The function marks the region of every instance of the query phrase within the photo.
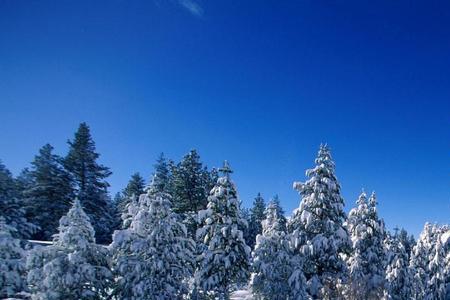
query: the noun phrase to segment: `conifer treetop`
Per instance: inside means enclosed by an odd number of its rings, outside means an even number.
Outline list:
[[[76,198],[73,202],[73,204],[67,214],[60,219],[59,233],[54,236],[54,241],[56,245],[62,246],[68,248],[84,248],[90,243],[95,243],[95,232],[89,220],[88,215],[84,211],[79,200]]]

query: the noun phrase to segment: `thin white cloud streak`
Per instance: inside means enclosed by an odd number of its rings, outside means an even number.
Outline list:
[[[196,2],[192,0],[179,0],[180,5],[188,11],[193,15],[197,17],[202,17],[204,13],[204,11],[202,7]]]

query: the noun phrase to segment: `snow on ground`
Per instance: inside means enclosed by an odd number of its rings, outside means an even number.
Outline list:
[[[251,300],[253,299],[250,292],[246,290],[239,290],[232,293],[231,296],[230,300]]]

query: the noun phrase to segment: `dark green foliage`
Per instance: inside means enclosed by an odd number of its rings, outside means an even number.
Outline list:
[[[124,197],[130,197],[134,195],[138,196],[144,193],[145,183],[145,181],[143,177],[137,172],[131,176],[131,178],[123,192]]]
[[[32,170],[23,172],[21,176],[20,184],[23,188],[22,194],[26,206],[27,216],[29,220],[41,228],[33,235],[33,239],[46,240],[51,240],[53,234],[57,232],[58,222],[61,217],[67,212],[71,205],[71,200],[73,197],[73,189],[70,175],[62,166],[60,157],[52,153],[53,148],[50,144],[46,144],[39,150],[39,154],[35,156],[32,166]]]
[[[173,161],[167,161],[163,153],[161,153],[156,162],[154,166],[155,171],[153,179],[155,180],[153,184],[155,189],[160,192],[166,193],[172,196],[173,190],[173,183],[172,172],[175,167]]]
[[[141,173],[135,172],[131,177],[127,185],[122,192],[117,192],[114,198],[114,203],[116,207],[117,212],[120,219],[120,215],[125,212],[128,203],[133,195],[137,197],[144,193],[145,186],[145,182],[144,178],[139,174]]]
[[[262,233],[262,226],[261,222],[265,219],[265,203],[260,193],[258,193],[256,198],[254,199],[253,206],[250,211],[249,234],[249,240],[247,241],[248,245],[253,249],[255,245],[257,235]]]
[[[5,167],[0,160],[0,217],[3,217],[6,223],[16,229],[13,233],[14,237],[25,238],[29,238],[36,229],[36,226],[26,220],[24,207],[22,200],[19,198],[20,194],[18,187],[10,171]]]
[[[403,227],[398,234],[398,238],[403,245],[404,245],[408,258],[410,258],[411,254],[413,248],[416,243],[413,235],[408,235],[408,233]]]
[[[200,161],[200,157],[196,151],[197,150],[191,150],[173,170],[173,197],[174,211],[178,213],[184,213],[201,210],[206,208],[208,191],[207,190],[206,184],[210,184],[207,180],[208,177],[206,167],[205,169]]]
[[[76,189],[76,193],[91,221],[96,232],[96,238],[99,243],[104,243],[111,240],[111,232],[112,224],[114,223],[108,196],[107,189],[109,185],[105,179],[112,174],[109,168],[97,163],[99,155],[96,151],[95,143],[92,139],[88,125],[85,123],[81,123],[74,137],[73,141],[68,142],[70,147],[69,151],[64,161],[64,165],[71,175],[74,181]]]
[[[172,166],[172,180],[169,180],[171,193],[173,197],[173,208],[175,212],[181,215],[187,227],[191,237],[194,237],[197,227],[196,215],[198,211],[206,208],[209,191],[213,188],[216,183],[218,176],[217,171],[213,169],[210,173],[205,166],[204,167],[196,150],[191,150],[176,166]]]

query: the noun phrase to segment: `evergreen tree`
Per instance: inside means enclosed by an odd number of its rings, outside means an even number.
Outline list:
[[[0,217],[0,298],[4,299],[16,296],[25,289],[26,283],[25,285],[26,279],[25,266],[24,261],[25,253],[20,244],[20,240],[13,237],[12,233],[16,231],[14,227],[7,225],[4,217]]]
[[[64,165],[71,175],[75,183],[77,196],[81,202],[91,220],[93,220],[93,226],[95,230],[97,239],[99,243],[104,243],[110,240],[110,235],[114,222],[107,192],[109,184],[104,180],[111,175],[111,171],[106,167],[97,163],[99,155],[96,151],[95,144],[91,136],[89,126],[85,123],[81,123],[74,137],[74,141],[69,141],[69,151],[64,161]]]
[[[144,193],[145,183],[145,182],[142,176],[137,172],[131,176],[131,178],[123,192],[124,197],[130,197],[133,195],[139,196]]]
[[[262,222],[265,218],[265,203],[263,198],[259,192],[257,196],[254,200],[252,209],[250,211],[249,234],[249,238],[248,245],[252,250],[255,245],[257,235],[262,233]]]
[[[200,157],[196,150],[192,150],[184,156],[180,163],[172,167],[172,178],[171,185],[173,197],[173,206],[174,212],[179,213],[188,229],[190,236],[194,237],[198,226],[197,221],[197,215],[198,211],[205,209],[208,201],[207,197],[211,183],[212,178],[215,174],[209,174],[207,170],[200,161]]]
[[[20,193],[17,188],[16,183],[9,170],[0,162],[0,217],[3,217],[6,223],[16,229],[12,233],[13,237],[24,238],[28,238],[37,230],[37,226],[29,222],[26,218],[23,200],[19,200]]]
[[[207,196],[208,192],[206,186],[205,178],[207,178],[204,167],[200,161],[200,157],[196,150],[192,150],[186,155],[185,155],[181,161],[173,171],[174,212],[181,213],[196,212],[206,208],[207,202]]]
[[[292,260],[297,257],[292,255],[288,240],[286,236],[285,227],[279,213],[281,209],[276,201],[271,200],[268,205],[265,213],[266,218],[262,223],[262,234],[257,236],[255,249],[252,254],[253,259],[251,280],[250,285],[254,294],[257,299],[279,300],[296,299],[308,299],[304,274],[300,271],[302,262]],[[293,270],[297,270],[296,274]]]
[[[450,235],[448,226],[439,226],[426,223],[417,243],[413,248],[410,263],[410,268],[413,275],[413,298],[429,300],[434,299],[446,299],[447,290],[450,279],[446,272],[446,261],[450,248],[445,237],[446,234]]]
[[[296,255],[305,256],[304,272],[307,280],[309,294],[315,299],[338,298],[340,285],[346,278],[346,266],[341,254],[348,252],[350,247],[350,241],[347,231],[343,225],[346,216],[343,210],[344,203],[340,193],[340,186],[335,175],[335,165],[331,157],[330,151],[327,146],[321,145],[318,155],[315,161],[316,165],[313,169],[307,170],[306,175],[310,178],[304,183],[294,183],[294,188],[298,190],[302,198],[300,206],[294,213],[288,225]]]
[[[409,235],[407,231],[403,228],[402,228],[399,233],[399,240],[401,241],[405,248],[405,250],[408,256],[408,258],[410,258],[412,250],[415,244],[415,240],[413,236],[414,235]]]
[[[30,177],[24,185],[23,195],[28,217],[32,222],[41,228],[33,235],[33,239],[44,240],[51,240],[52,235],[58,231],[58,221],[69,209],[71,205],[70,199],[73,197],[73,190],[70,176],[64,169],[61,164],[61,158],[52,153],[53,149],[52,145],[46,144],[39,150],[39,154],[35,156],[34,160],[32,163],[32,170],[28,173]]]
[[[385,243],[385,248],[387,261],[386,274],[386,287],[383,299],[390,300],[398,300],[411,299],[412,295],[412,277],[411,272],[408,266],[408,257],[404,246],[398,237],[398,233],[392,236],[388,233]]]
[[[426,223],[422,232],[420,235],[418,240],[412,251],[410,261],[410,268],[413,275],[413,281],[412,285],[413,295],[414,299],[425,299],[427,291],[427,287],[430,277],[429,271],[428,267],[430,262],[430,258],[432,255],[433,245],[435,242],[436,238],[434,235],[434,226],[428,223]]]
[[[114,202],[117,208],[118,213],[121,214],[125,213],[127,209],[127,205],[133,196],[139,197],[140,195],[145,193],[145,181],[138,171],[131,176],[131,177],[127,185],[122,192],[116,194]]]
[[[238,227],[238,229],[242,231],[244,239],[247,245],[250,244],[251,236],[249,228],[250,218],[250,209],[246,208],[247,207],[242,207],[242,203],[240,203],[240,207],[241,217],[243,221]]]
[[[25,193],[34,183],[33,181],[34,179],[32,175],[32,173],[29,168],[24,168],[20,173],[15,179],[15,183],[19,199],[24,199],[26,198]]]
[[[153,180],[157,182],[153,182],[154,186],[153,188],[161,192],[166,193],[172,196],[173,194],[173,183],[172,172],[175,168],[172,161],[167,161],[167,160],[162,152],[155,163],[154,167],[155,171],[154,173]]]
[[[89,217],[84,212],[79,201],[75,200],[67,214],[60,219],[59,233],[54,236],[53,245],[32,250],[27,257],[28,283],[33,299],[71,299],[75,300],[82,299],[105,299],[108,293],[112,277],[108,267],[108,256],[107,249],[95,243],[94,230],[89,221]]]
[[[231,169],[226,161],[223,168],[219,170],[225,174],[218,179],[216,186],[212,189],[208,198],[208,204],[206,209],[199,212],[199,220],[203,226],[197,232],[198,239],[203,241],[205,249],[199,258],[199,266],[195,276],[196,285],[205,293],[214,295],[218,299],[229,299],[230,290],[235,283],[247,277],[249,266],[249,261],[250,249],[246,244],[239,226],[244,226],[245,222],[240,215],[239,206],[236,189],[230,178]]]
[[[444,244],[444,240],[441,238],[444,232],[447,232],[449,229],[444,226],[437,228],[437,237],[434,245],[432,254],[429,265],[430,281],[429,279],[425,300],[443,300],[450,299],[446,297],[447,295],[447,285],[450,279],[446,277],[445,262],[446,264],[446,254],[448,253]]]
[[[115,299],[180,299],[187,294],[187,278],[192,275],[192,271],[194,243],[187,235],[185,226],[177,221],[177,216],[172,212],[170,199],[170,195],[160,191],[157,185],[158,181],[155,177],[146,194],[140,196],[138,209],[134,206],[135,200],[130,202],[129,213],[131,220],[129,228],[124,230],[115,231],[110,249],[113,256],[113,270],[116,276],[116,286],[113,293]]]
[[[348,261],[350,277],[347,293],[347,299],[379,299],[383,296],[385,275],[384,270],[385,261],[384,260],[384,251],[383,244],[385,237],[384,222],[378,219],[376,207],[377,204],[374,192],[368,201],[364,192],[362,192],[357,201],[357,206],[350,211],[346,225],[349,233],[350,233],[353,246],[353,252]]]
[[[285,216],[285,213],[281,205],[278,194],[277,196],[276,194],[272,199],[271,201],[275,203],[277,210],[277,217],[279,220],[280,225],[285,231],[287,228],[287,220]]]

